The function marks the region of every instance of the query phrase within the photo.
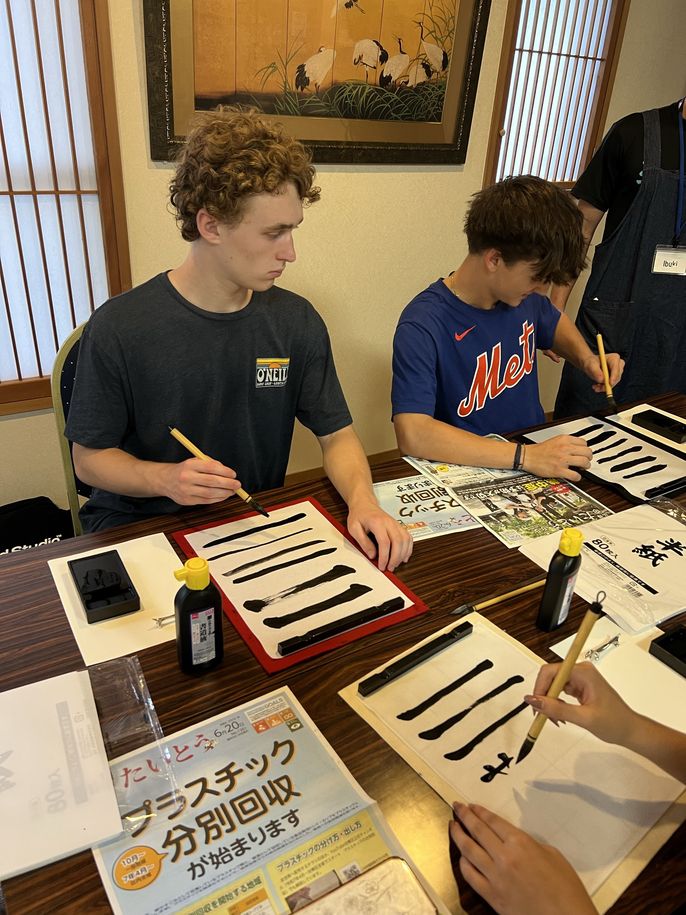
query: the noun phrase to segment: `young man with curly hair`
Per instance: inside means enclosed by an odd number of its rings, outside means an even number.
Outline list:
[[[348,529],[370,558],[391,569],[409,558],[413,544],[404,529],[380,509],[373,493],[369,468],[341,391],[325,324],[308,301],[275,285],[288,263],[295,260],[293,233],[303,220],[303,207],[320,199],[314,172],[304,146],[254,112],[224,108],[198,115],[178,159],[169,195],[183,238],[191,244],[181,265],[102,305],[91,317],[82,337],[76,382],[65,433],[72,442],[76,474],[95,489],[81,512],[85,530],[92,531],[179,510],[179,506],[204,505],[223,501],[241,486],[252,493],[283,485],[296,417],[318,437],[327,474],[349,506]],[[214,460],[188,459],[181,445],[168,432],[175,425]]]
[[[540,444],[521,446],[484,437],[490,433],[506,434],[544,422],[536,372],[536,349],[553,350],[583,371],[596,390],[603,390],[600,362],[571,322],[554,307],[544,293],[550,285],[577,277],[585,262],[581,215],[567,193],[550,183],[532,175],[506,179],[474,195],[464,223],[469,253],[459,268],[444,279],[437,280],[413,300],[402,312],[394,338],[392,408],[399,448],[417,457],[477,466],[523,469],[539,476],[554,476],[576,481],[581,477],[575,468],[588,468],[592,453],[582,438],[560,435]],[[611,384],[620,379],[624,362],[615,354],[607,354]]]

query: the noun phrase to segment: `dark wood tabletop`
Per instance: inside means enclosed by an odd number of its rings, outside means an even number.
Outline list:
[[[393,830],[451,911],[459,911],[458,895],[449,859],[447,830],[450,812],[443,800],[338,696],[338,690],[452,621],[449,612],[462,603],[475,602],[514,588],[540,574],[540,569],[516,550],[510,550],[481,528],[416,543],[412,560],[398,571],[399,578],[429,606],[429,612],[271,676],[266,674],[231,625],[224,625],[225,657],[221,667],[198,679],[180,673],[173,640],[137,654],[164,732],[168,734],[288,684],[362,787],[376,800]],[[0,691],[84,667],[47,564],[47,560],[159,531],[168,533],[195,525],[217,522],[244,513],[244,504],[234,499],[214,507],[162,518],[0,557]],[[2,883],[9,915],[59,913],[107,913],[111,910],[90,852],[85,852]],[[674,834],[610,911],[614,913],[672,914],[686,895],[686,824]],[[542,633],[533,626],[538,600],[535,591],[481,612],[547,661],[556,660],[548,647],[576,630],[587,605],[575,596],[567,622],[553,633]],[[298,483],[258,496],[263,505],[314,496],[336,519],[345,522],[346,507],[329,482],[323,479]],[[618,493],[584,480],[579,486],[613,510],[630,507]],[[409,475],[413,470],[398,458],[373,465],[375,482]],[[666,395],[653,403],[686,417],[686,396]],[[474,893],[462,887],[462,904],[470,914],[491,911]],[[669,621],[665,629],[683,621],[683,616]],[[686,506],[685,494],[675,499]]]

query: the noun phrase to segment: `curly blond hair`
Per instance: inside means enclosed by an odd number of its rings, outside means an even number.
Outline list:
[[[293,182],[304,205],[316,202],[320,196],[320,189],[313,184],[315,173],[309,153],[300,142],[288,135],[280,124],[270,122],[255,110],[222,105],[214,110],[196,114],[178,157],[175,173],[170,185],[170,201],[183,238],[189,242],[200,238],[196,222],[197,213],[203,208],[212,216],[230,226],[240,222],[247,199],[256,194],[277,194],[285,182]]]

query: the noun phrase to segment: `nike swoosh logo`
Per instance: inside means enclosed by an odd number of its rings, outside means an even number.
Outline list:
[[[459,342],[463,340],[465,336],[477,326],[475,325],[472,326],[460,334],[459,335],[456,331],[454,335],[455,340]]]

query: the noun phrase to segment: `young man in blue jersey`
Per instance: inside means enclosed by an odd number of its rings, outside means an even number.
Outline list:
[[[464,222],[469,252],[462,265],[445,279],[439,279],[417,296],[402,312],[394,338],[392,406],[396,435],[401,451],[427,459],[477,466],[523,469],[539,476],[552,476],[576,481],[591,461],[591,451],[581,437],[557,436],[545,442],[521,447],[484,437],[493,432],[503,435],[546,421],[539,397],[536,369],[536,349],[551,350],[581,369],[595,390],[604,390],[601,364],[567,316],[557,311],[545,294],[551,283],[568,282],[580,273],[585,262],[581,214],[567,192],[538,177],[511,177],[474,195]],[[620,380],[624,363],[616,353],[606,355],[612,385]]]

